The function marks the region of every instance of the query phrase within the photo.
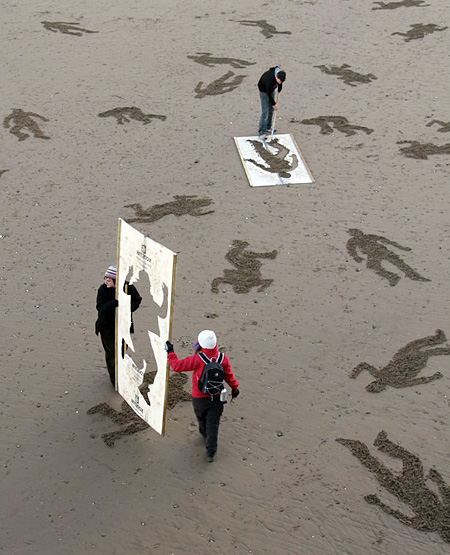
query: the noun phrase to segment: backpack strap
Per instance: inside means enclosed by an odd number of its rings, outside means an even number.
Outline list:
[[[199,352],[198,355],[205,364],[209,364],[207,363],[211,362],[209,358],[202,352]]]
[[[203,352],[199,352],[198,355],[205,364],[207,364],[211,362],[211,361]],[[220,365],[222,362],[224,357],[223,353],[220,353],[219,351],[219,355],[217,359],[217,361]]]

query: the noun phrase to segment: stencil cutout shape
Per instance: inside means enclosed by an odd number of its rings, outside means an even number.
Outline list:
[[[314,180],[292,135],[288,134],[279,134],[270,139],[263,141],[257,137],[235,137],[234,139],[251,187],[313,183]]]
[[[168,377],[169,372],[166,353],[164,347],[165,341],[170,337],[171,319],[173,304],[176,254],[162,245],[145,236],[121,219],[119,219],[119,242],[117,284],[116,288],[118,296],[116,355],[118,391],[138,415],[160,434],[164,435]],[[134,360],[131,352],[136,352],[130,332],[131,318],[130,296],[124,292],[125,281],[136,284],[143,299],[141,310],[147,305],[154,303],[159,307],[155,322],[148,331],[152,353],[157,369],[155,379],[144,396],[140,389],[147,367],[147,360],[143,359],[139,364]],[[149,287],[146,291],[138,286],[141,272],[148,277]],[[127,345],[128,352],[122,353],[123,344]]]

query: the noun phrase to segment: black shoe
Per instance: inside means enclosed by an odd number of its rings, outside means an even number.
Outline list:
[[[207,455],[207,462],[213,462],[214,460],[214,455]]]

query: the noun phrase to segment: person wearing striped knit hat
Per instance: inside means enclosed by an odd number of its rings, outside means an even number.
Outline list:
[[[112,385],[116,388],[115,371],[115,326],[116,308],[118,304],[116,297],[116,275],[117,271],[116,266],[110,266],[106,271],[104,277],[104,283],[98,288],[96,305],[98,316],[95,326],[95,331],[96,335],[100,335],[105,354],[105,358],[106,364]],[[130,285],[126,282],[127,287],[127,292],[131,297],[131,313],[139,308],[142,298],[134,285]],[[132,319],[130,332],[134,334],[134,327]]]

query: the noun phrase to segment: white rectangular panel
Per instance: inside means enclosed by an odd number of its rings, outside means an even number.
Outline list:
[[[172,317],[176,259],[176,254],[164,246],[145,236],[121,219],[119,220],[118,257],[116,289],[118,298],[116,343],[117,379],[117,390],[136,413],[160,434],[164,434],[167,391],[169,370],[164,343],[170,337]],[[153,384],[144,392],[139,391],[147,366],[147,361],[136,354],[130,329],[131,323],[131,297],[124,290],[126,280],[137,288],[145,303],[155,303],[158,315],[152,325],[157,329],[148,329],[148,336],[156,367],[149,368],[148,371],[157,370]],[[147,284],[148,289],[144,290],[140,284]],[[122,347],[125,342],[126,350],[124,356]]]
[[[244,137],[235,137],[234,139],[251,187],[297,184],[313,184],[314,180],[292,135],[288,134],[281,134],[268,137],[265,141],[256,136]]]

